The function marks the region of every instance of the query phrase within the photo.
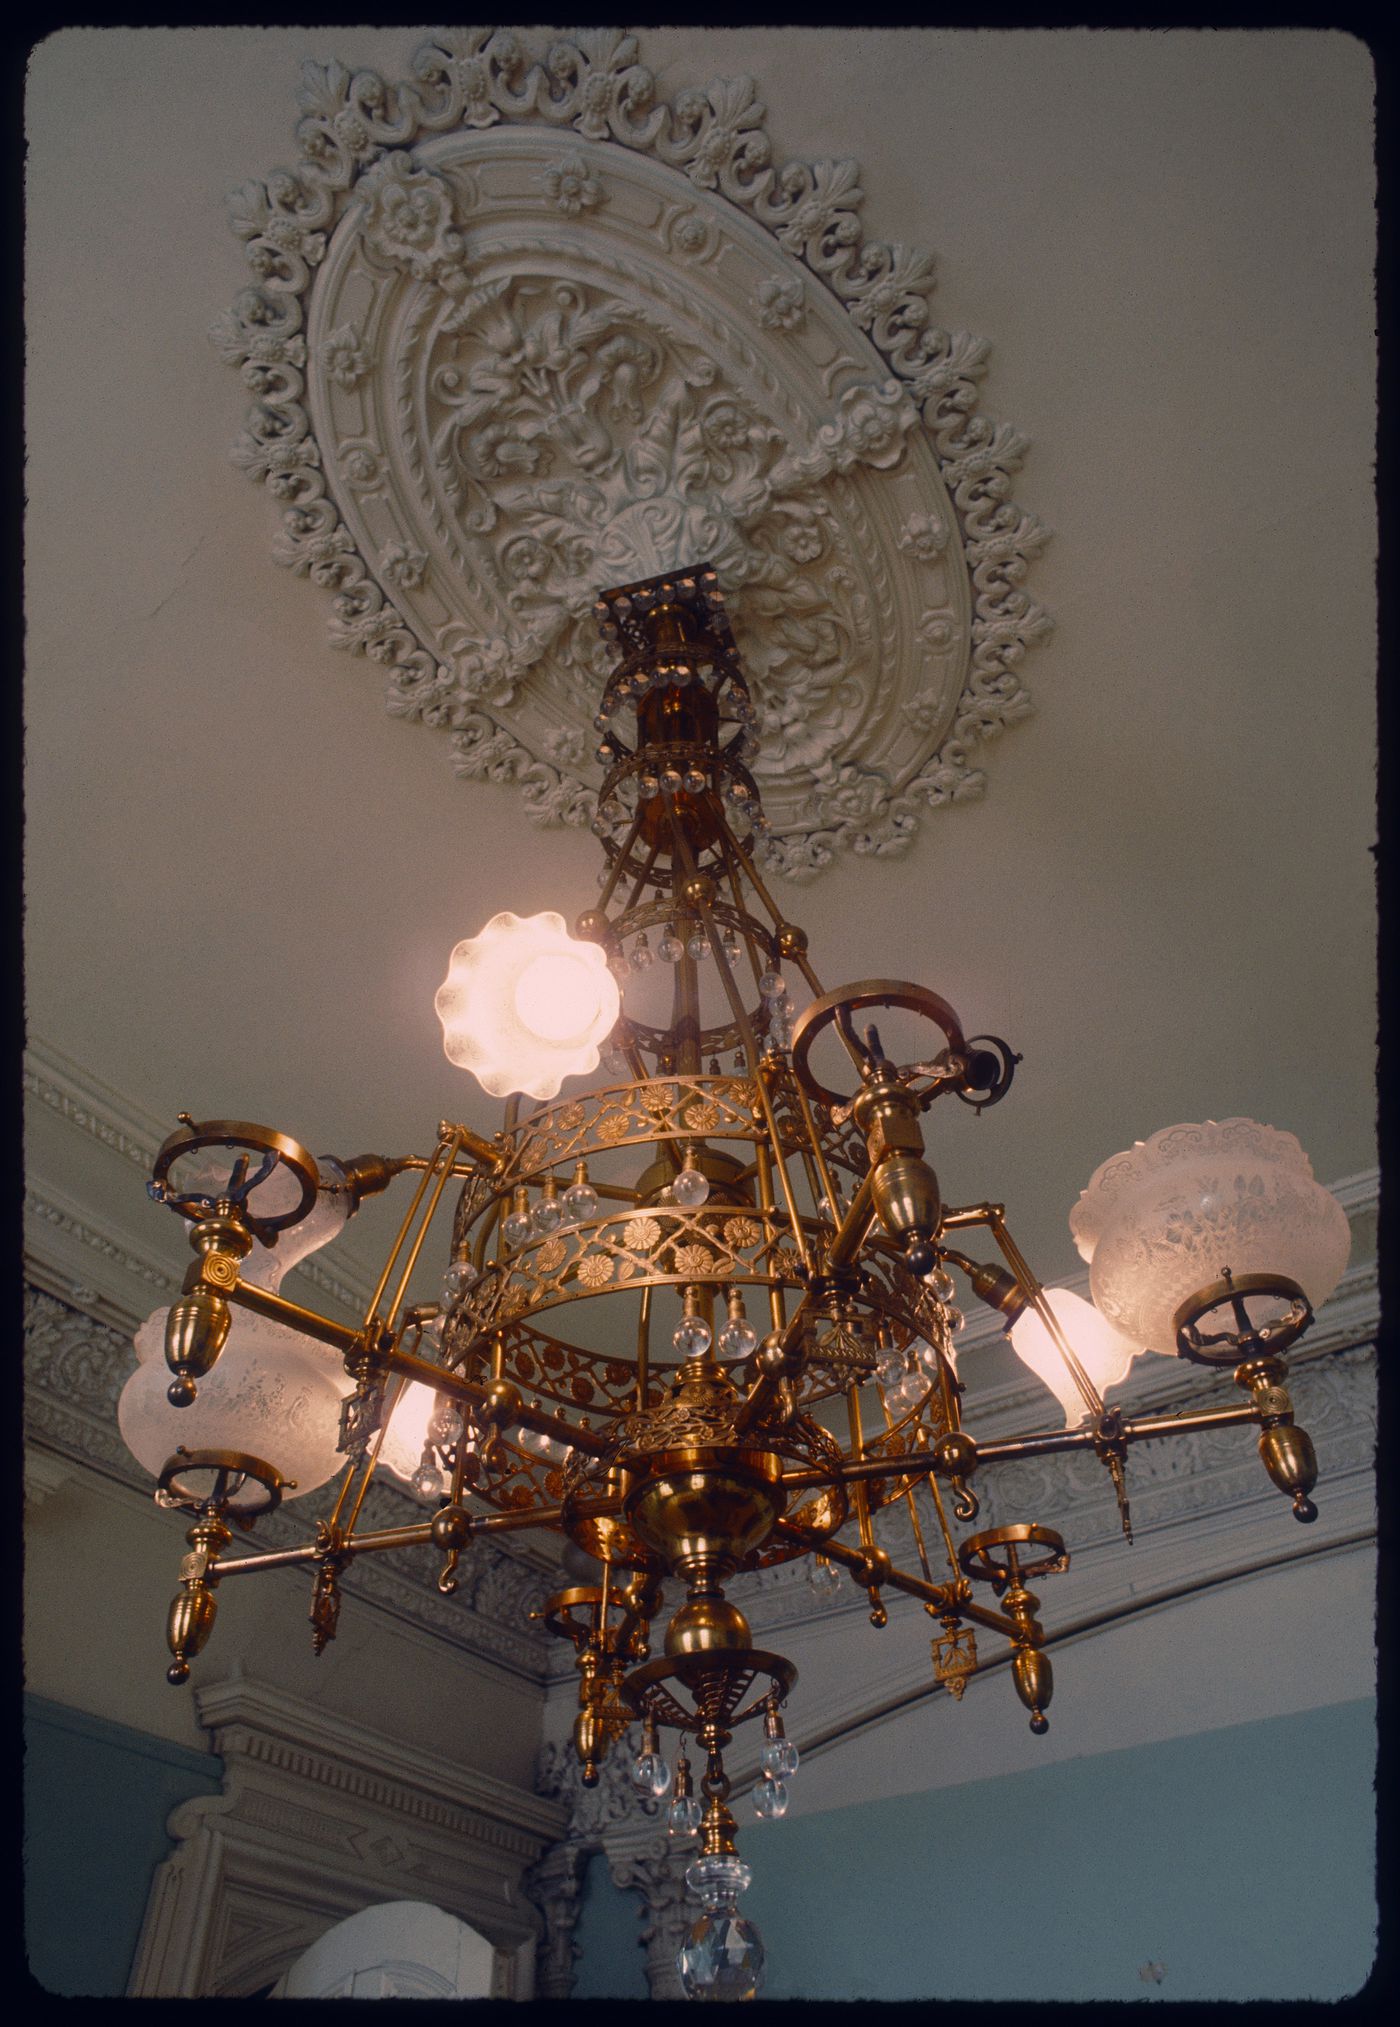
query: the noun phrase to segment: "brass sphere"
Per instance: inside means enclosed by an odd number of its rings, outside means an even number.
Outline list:
[[[467,1542],[471,1532],[472,1522],[470,1514],[459,1505],[449,1505],[440,1509],[434,1516],[430,1524],[431,1539],[436,1547],[445,1550],[460,1550]]]
[[[775,1333],[764,1339],[755,1357],[755,1364],[759,1373],[766,1377],[781,1378],[788,1370],[788,1360],[780,1339]]]
[[[692,908],[707,908],[715,901],[717,890],[713,878],[705,873],[697,873],[685,879],[680,890],[683,901]]]
[[[606,914],[600,909],[593,908],[583,911],[576,919],[574,926],[574,934],[580,939],[598,942],[605,940],[610,926]]]
[[[808,947],[808,939],[807,932],[796,924],[786,921],[778,925],[776,933],[778,947],[781,955],[788,958],[794,958],[805,953]]]
[[[503,1421],[513,1418],[518,1412],[522,1404],[522,1397],[518,1387],[512,1382],[503,1378],[490,1380],[485,1389],[485,1409],[490,1418]]]
[[[883,1548],[875,1546],[863,1551],[863,1580],[868,1587],[878,1586],[888,1581],[893,1567],[891,1556]]]
[[[665,1654],[670,1657],[687,1654],[748,1649],[752,1640],[749,1623],[740,1608],[723,1597],[702,1597],[689,1599],[672,1617],[665,1634]]]
[[[973,1438],[964,1431],[948,1431],[933,1443],[933,1452],[937,1469],[941,1475],[965,1477],[974,1469],[977,1462],[977,1447]]]

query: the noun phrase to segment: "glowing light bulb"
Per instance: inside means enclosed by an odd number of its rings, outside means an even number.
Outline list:
[[[504,911],[491,919],[479,936],[454,947],[448,975],[435,998],[448,1058],[472,1072],[488,1093],[501,1098],[517,1090],[540,1100],[556,1097],[564,1077],[595,1070],[599,1046],[617,1019],[621,996],[601,946],[571,937],[561,915],[548,911],[526,920]]]
[[[1100,1394],[1127,1376],[1132,1361],[1141,1348],[1115,1330],[1088,1301],[1068,1290],[1055,1287],[1046,1291],[1046,1301],[1082,1367]],[[1066,1428],[1074,1428],[1091,1413],[1048,1329],[1034,1309],[1027,1308],[1009,1332],[1013,1349],[1030,1370],[1051,1389],[1064,1412]]]
[[[532,958],[518,975],[514,990],[514,1005],[521,1020],[538,1039],[555,1043],[573,1042],[596,1022],[603,995],[601,975],[583,959],[582,953],[549,951]]]

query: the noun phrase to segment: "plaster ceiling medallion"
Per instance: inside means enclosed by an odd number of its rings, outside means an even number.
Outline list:
[[[549,44],[541,61],[514,31],[471,29],[438,34],[417,52],[411,84],[309,62],[302,68],[299,166],[236,192],[231,212],[257,278],[213,333],[257,398],[234,458],[282,504],[277,560],[333,593],[333,643],[388,668],[390,712],[450,729],[457,773],[516,782],[537,821],[589,824],[601,775],[593,713],[610,664],[593,612],[599,589],[710,561],[728,598],[759,711],[756,775],[773,825],[768,849],[778,871],[810,877],[841,847],[887,856],[908,846],[924,808],[982,793],[978,748],[1031,709],[1018,665],[1050,622],[1021,584],[1045,531],[1007,497],[1024,440],[974,412],[987,344],[930,323],[931,260],[915,250],[862,241],[855,163],[773,166],[752,79],[717,80],[659,103],[631,35],[599,30]]]

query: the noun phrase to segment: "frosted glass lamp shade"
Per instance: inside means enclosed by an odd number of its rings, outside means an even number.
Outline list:
[[[615,1025],[620,1005],[619,991],[601,946],[570,937],[562,916],[549,910],[525,919],[505,911],[493,917],[478,936],[455,945],[447,977],[435,996],[435,1007],[444,1028],[444,1049],[450,1060],[471,1071],[489,1094],[502,1099],[517,1090],[542,1101],[557,1095],[566,1076],[591,1072],[599,1065],[599,1046]]]
[[[1294,1135],[1245,1119],[1170,1126],[1099,1166],[1071,1215],[1071,1229],[1082,1257],[1089,1263],[1094,1304],[1124,1334],[1165,1352],[1175,1348],[1174,1318],[1182,1303],[1230,1272],[1235,1277],[1258,1274],[1285,1277],[1301,1286],[1315,1311],[1335,1288],[1350,1256],[1350,1231],[1342,1206],[1314,1179],[1308,1159]]]
[[[140,1364],[125,1384],[117,1406],[121,1436],[136,1459],[155,1478],[179,1448],[236,1452],[272,1465],[288,1483],[283,1498],[300,1497],[324,1484],[344,1461],[338,1452],[340,1402],[352,1387],[338,1354],[280,1325],[235,1309],[226,1345],[213,1368],[199,1383],[196,1401],[184,1408],[172,1407],[165,1395],[171,1376],[164,1357],[165,1307],[149,1316],[134,1339]],[[247,1497],[260,1497],[257,1486],[249,1485]]]
[[[1069,1290],[1053,1288],[1046,1291],[1046,1301],[1080,1363],[1101,1395],[1126,1377],[1133,1359],[1141,1347],[1114,1330],[1091,1303]],[[1066,1429],[1078,1426],[1091,1413],[1049,1331],[1034,1309],[1024,1310],[1009,1333],[1014,1350],[1030,1370],[1049,1387],[1064,1412]]]

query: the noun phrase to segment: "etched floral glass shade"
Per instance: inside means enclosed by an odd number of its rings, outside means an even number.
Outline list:
[[[1092,1304],[1068,1289],[1047,1289],[1045,1299],[1081,1364],[1101,1395],[1125,1378],[1140,1347],[1114,1329]],[[1053,1392],[1064,1413],[1066,1429],[1076,1427],[1091,1413],[1050,1333],[1034,1309],[1026,1309],[1009,1332],[1013,1347],[1024,1363]]]
[[[1174,1318],[1182,1303],[1224,1275],[1271,1274],[1297,1282],[1315,1311],[1337,1286],[1350,1254],[1350,1231],[1338,1201],[1314,1179],[1308,1159],[1294,1135],[1243,1118],[1167,1127],[1099,1166],[1069,1218],[1076,1245],[1090,1266],[1091,1294],[1100,1313],[1122,1333],[1163,1351],[1175,1349]]]
[[[226,1343],[212,1370],[200,1380],[196,1400],[183,1409],[170,1405],[165,1392],[172,1378],[163,1353],[168,1306],[161,1306],[144,1321],[133,1340],[140,1363],[123,1388],[117,1408],[122,1439],[143,1468],[157,1478],[178,1448],[235,1452],[272,1465],[284,1479],[283,1499],[303,1496],[324,1484],[344,1461],[337,1451],[340,1403],[352,1388],[339,1354],[282,1325],[235,1306]],[[282,1234],[271,1248],[255,1242],[241,1269],[241,1279],[275,1293],[286,1270],[337,1236],[350,1212],[349,1191],[322,1189],[305,1219]],[[317,1163],[323,1184],[344,1180],[337,1162],[323,1157]],[[263,1495],[251,1481],[228,1502],[236,1511],[242,1497],[253,1503]]]
[[[566,1076],[591,1072],[599,1065],[599,1048],[618,1018],[620,995],[602,947],[570,937],[562,916],[550,910],[525,919],[507,911],[495,914],[478,936],[455,945],[447,977],[435,996],[435,1007],[444,1028],[444,1050],[452,1062],[471,1071],[490,1095],[501,1098],[518,1091],[542,1101],[557,1095]]]
[[[186,1408],[174,1408],[165,1397],[171,1376],[163,1355],[167,1308],[155,1310],[135,1335],[139,1365],[124,1386],[117,1408],[122,1439],[144,1468],[157,1477],[178,1448],[236,1452],[272,1465],[285,1479],[283,1498],[299,1497],[324,1485],[343,1461],[337,1450],[340,1402],[352,1386],[337,1354],[272,1321],[236,1309],[224,1348],[212,1370],[199,1381],[197,1399]]]

